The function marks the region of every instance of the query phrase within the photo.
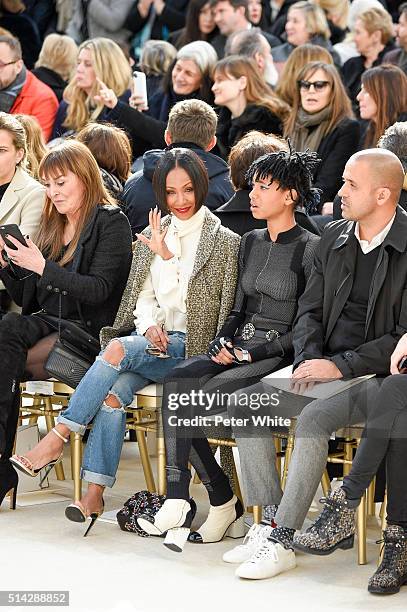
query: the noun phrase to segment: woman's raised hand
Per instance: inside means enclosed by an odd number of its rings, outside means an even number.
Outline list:
[[[46,262],[41,252],[28,236],[25,237],[27,245],[26,247],[13,237],[10,235],[6,238],[15,245],[16,249],[9,248],[6,244],[4,248],[7,254],[13,263],[21,267],[36,273],[42,275]]]
[[[148,110],[148,106],[146,104],[145,98],[132,92],[132,93],[129,99],[129,105],[133,108],[139,111],[144,111]]]
[[[142,234],[135,234],[138,240],[149,247],[152,252],[160,256],[164,261],[172,258],[174,254],[170,252],[165,241],[166,234],[169,228],[161,229],[161,212],[157,207],[149,211],[149,225],[151,229],[151,238],[148,238]]]
[[[102,80],[97,77],[97,81],[99,85],[99,94],[95,95],[93,99],[97,102],[101,102],[105,106],[110,109],[112,109],[116,107],[118,99],[114,91],[106,86]]]

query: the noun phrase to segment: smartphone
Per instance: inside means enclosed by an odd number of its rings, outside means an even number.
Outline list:
[[[144,103],[145,107],[148,107],[147,88],[146,80],[146,76],[144,72],[139,71],[135,71],[133,74],[133,94],[142,98]]]
[[[398,365],[398,369],[401,374],[403,374],[407,373],[407,356],[404,356],[401,360]]]
[[[19,228],[17,224],[9,224],[7,225],[0,225],[0,234],[8,248],[16,250],[15,245],[6,238],[7,234],[11,236],[20,242],[23,246],[27,246],[26,241]]]

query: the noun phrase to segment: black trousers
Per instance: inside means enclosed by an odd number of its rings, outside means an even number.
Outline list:
[[[162,408],[164,434],[166,443],[167,477],[167,496],[172,497],[189,499],[188,495],[190,476],[187,462],[191,461],[201,480],[207,487],[216,480],[221,478],[221,469],[214,458],[206,436],[206,427],[205,418],[227,411],[229,394],[258,382],[265,373],[271,371],[282,362],[281,358],[275,358],[252,364],[223,366],[214,362],[205,354],[189,359],[172,370],[166,379],[164,384]],[[220,426],[214,435],[224,437],[232,435],[231,430],[226,431]],[[208,427],[213,433],[213,428],[209,423]]]
[[[55,337],[55,333],[51,326],[33,315],[25,316],[15,313],[9,313],[0,320],[0,444],[0,453],[3,459],[11,457],[18,418],[19,406],[19,383],[27,379],[26,370],[28,350],[35,345],[42,339],[51,335]]]
[[[385,379],[379,391],[374,404],[369,412],[364,435],[352,464],[351,472],[344,479],[343,487],[349,499],[360,499],[366,489],[377,472],[384,458],[386,465],[386,476],[388,497],[387,510],[387,521],[391,524],[398,524],[407,528],[407,480],[405,476],[405,471],[407,464],[407,375],[394,375]]]

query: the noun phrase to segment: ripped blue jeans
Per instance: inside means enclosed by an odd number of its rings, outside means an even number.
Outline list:
[[[92,421],[92,426],[84,454],[80,477],[87,481],[104,486],[112,487],[114,484],[124,438],[126,419],[125,407],[131,404],[135,392],[152,382],[160,383],[172,369],[185,358],[185,334],[181,332],[169,332],[170,342],[167,349],[170,358],[164,359],[146,354],[145,349],[149,343],[145,337],[134,332],[131,336],[114,339],[120,342],[124,351],[124,356],[118,365],[113,365],[105,360],[102,352],[88,371],[76,389],[66,410],[58,417],[57,422],[66,425],[70,430],[83,435],[88,424]],[[105,402],[107,395],[113,395],[121,403],[119,408],[109,407]]]

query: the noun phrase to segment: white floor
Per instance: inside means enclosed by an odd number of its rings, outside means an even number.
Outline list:
[[[182,554],[173,553],[165,548],[159,538],[143,538],[122,532],[117,525],[99,520],[86,540],[82,536],[85,526],[67,521],[63,515],[67,501],[59,495],[72,496],[72,480],[58,482],[53,475],[50,489],[58,489],[54,503],[49,503],[50,495],[48,491],[36,494],[37,505],[19,505],[16,511],[10,511],[5,499],[0,512],[1,555],[0,590],[68,590],[70,594],[70,608],[77,610],[109,610],[145,612],[235,612],[282,609],[310,611],[407,610],[407,586],[397,595],[383,598],[371,596],[366,589],[368,577],[375,571],[378,548],[374,541],[381,537],[374,518],[370,519],[368,554],[369,564],[358,567],[356,560],[356,549],[347,552],[341,551],[324,558],[297,554],[298,567],[286,574],[264,581],[244,581],[234,577],[234,567],[221,561],[222,553],[233,545],[233,539],[210,545],[187,545]],[[105,496],[107,512],[119,508],[132,493],[145,487],[135,443],[125,442],[117,483]],[[207,511],[208,504],[202,485],[193,485],[192,492],[199,506],[198,526]],[[68,449],[64,463],[66,476],[70,475]],[[18,504],[25,504],[29,494],[19,495]],[[311,520],[317,515],[310,513]]]

